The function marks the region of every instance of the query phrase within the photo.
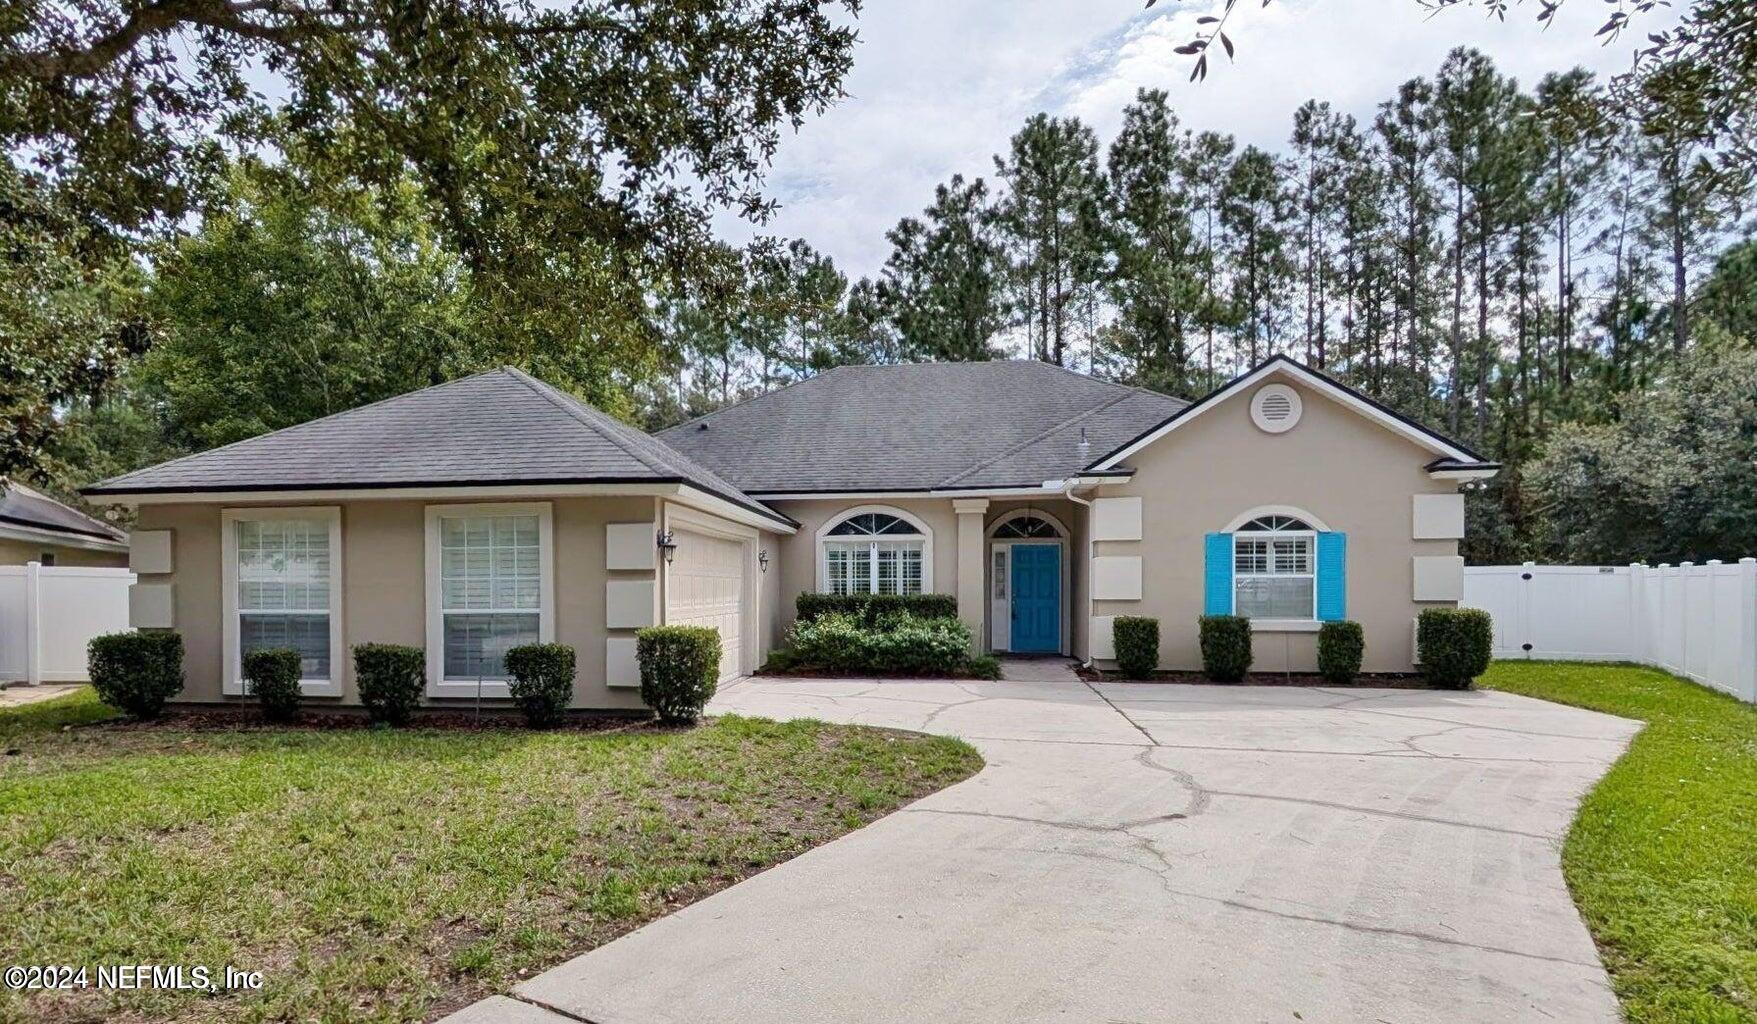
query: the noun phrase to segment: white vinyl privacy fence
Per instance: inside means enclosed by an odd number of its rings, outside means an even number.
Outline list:
[[[129,588],[136,578],[128,569],[116,568],[45,567],[32,563],[24,566],[0,566],[0,682],[58,682],[87,680],[87,643],[95,635],[129,629]]]
[[[1737,562],[1646,566],[1553,566],[1533,564],[1465,568],[1462,605],[1488,610],[1494,618],[1495,657],[1625,661],[1649,664],[1757,703],[1757,558]]]

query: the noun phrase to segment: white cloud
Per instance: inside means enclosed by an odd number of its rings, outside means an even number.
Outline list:
[[[1593,39],[1602,4],[1565,3],[1548,31],[1536,26],[1533,6],[1514,6],[1505,23],[1488,19],[1480,8],[1459,8],[1431,17],[1412,0],[1276,0],[1267,7],[1241,1],[1228,28],[1238,47],[1236,63],[1228,64],[1216,50],[1207,82],[1189,84],[1190,59],[1171,52],[1187,40],[1207,4],[1194,3],[1143,12],[1141,0],[883,0],[865,5],[847,100],[782,142],[768,186],[784,207],[762,232],[808,239],[853,276],[876,273],[889,251],[883,232],[930,201],[933,187],[955,173],[992,177],[992,157],[1033,111],[1080,116],[1107,142],[1138,87],[1164,87],[1186,126],[1230,132],[1246,143],[1281,148],[1298,104],[1315,97],[1364,119],[1407,78],[1432,74],[1453,45],[1479,46],[1527,87],[1548,72],[1583,65],[1609,76],[1625,69],[1648,26],[1607,47]],[[756,230],[727,214],[718,227],[731,240],[747,239]]]

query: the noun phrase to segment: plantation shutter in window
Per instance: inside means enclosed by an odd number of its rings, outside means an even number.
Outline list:
[[[1346,534],[1339,532],[1318,532],[1316,536],[1316,618],[1321,621],[1338,621],[1346,618]]]
[[[1204,599],[1204,613],[1210,615],[1227,615],[1232,613],[1233,581],[1233,559],[1232,536],[1226,533],[1210,533],[1205,536]]]

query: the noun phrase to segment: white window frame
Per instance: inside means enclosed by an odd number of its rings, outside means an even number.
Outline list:
[[[330,562],[328,607],[330,652],[330,679],[301,679],[300,688],[302,695],[337,697],[343,694],[343,679],[348,670],[348,654],[344,641],[342,592],[344,579],[341,515],[340,506],[300,506],[269,508],[227,508],[221,510],[221,547],[223,610],[222,632],[224,665],[221,690],[225,695],[242,696],[245,692],[241,663],[241,649],[237,525],[244,522],[299,520],[314,520],[327,523]]]
[[[1269,511],[1256,510],[1251,514],[1237,518],[1227,532],[1231,538],[1232,584],[1230,596],[1233,614],[1237,615],[1237,594],[1241,577],[1255,579],[1311,579],[1312,611],[1309,616],[1270,618],[1250,618],[1254,629],[1267,629],[1310,626],[1317,622],[1316,612],[1317,596],[1316,578],[1317,558],[1316,536],[1321,529],[1310,516],[1286,507],[1277,507]],[[1240,573],[1237,567],[1240,538],[1248,540],[1304,539],[1308,541],[1307,559],[1308,571],[1304,573],[1286,573],[1274,571],[1274,556],[1272,547],[1268,555],[1269,571],[1261,573]],[[1253,521],[1272,515],[1298,519],[1309,527],[1302,530],[1262,530],[1244,531],[1243,527]]]
[[[427,681],[426,694],[431,697],[509,697],[510,691],[506,681],[444,679],[444,615],[442,585],[442,520],[446,518],[470,518],[488,516],[537,516],[539,531],[539,642],[550,643],[555,640],[554,546],[552,504],[547,502],[481,503],[428,505],[425,510],[426,667]]]
[[[826,519],[816,532],[817,592],[829,593],[828,549],[830,544],[844,542],[844,538],[830,536],[830,531],[849,519],[862,514],[882,514],[895,517],[913,526],[918,533],[911,535],[900,534],[869,538],[872,544],[890,541],[921,542],[922,594],[933,593],[933,532],[922,519],[899,508],[881,505],[863,505],[839,511]],[[869,555],[868,593],[876,593],[876,559]]]

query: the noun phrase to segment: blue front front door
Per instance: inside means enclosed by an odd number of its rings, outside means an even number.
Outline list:
[[[1011,601],[1010,650],[1019,653],[1054,653],[1060,650],[1060,546],[1055,544],[1016,544],[1011,547],[1013,582]]]

